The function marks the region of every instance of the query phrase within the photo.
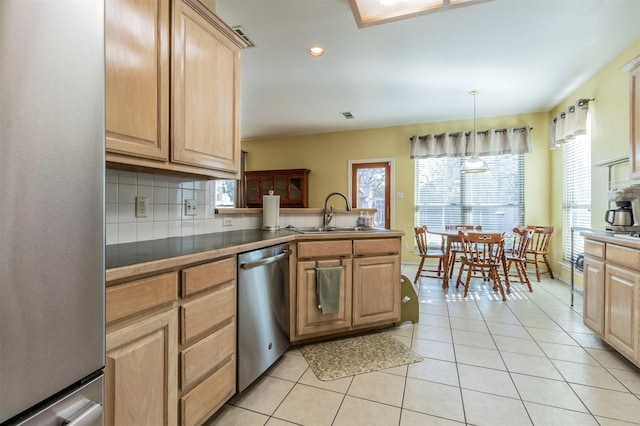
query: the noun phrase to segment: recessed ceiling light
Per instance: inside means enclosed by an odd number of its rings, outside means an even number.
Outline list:
[[[308,49],[308,53],[312,56],[321,56],[324,54],[324,50],[322,47],[318,46],[313,46]]]

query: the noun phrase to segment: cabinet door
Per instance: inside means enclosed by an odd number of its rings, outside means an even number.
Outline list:
[[[604,297],[605,287],[604,262],[588,257],[584,257],[584,264],[583,280],[584,292],[583,317],[584,324],[599,335],[602,336],[604,332],[604,311],[605,301]]]
[[[199,2],[191,0],[176,0],[174,4],[174,15],[172,79],[172,161],[179,163],[230,172],[239,173],[240,163],[239,112],[239,46],[231,41],[229,32],[234,33]]]
[[[176,308],[168,311],[134,323],[121,329],[107,333],[106,340],[105,392],[105,425],[177,425],[177,370],[177,335],[178,313]]]
[[[638,353],[638,300],[640,281],[640,273],[607,264],[605,268],[605,318],[604,337],[607,342],[621,353],[635,362],[639,360]]]
[[[399,322],[401,305],[400,256],[388,256],[355,258],[353,262],[354,266],[353,285],[353,327],[369,325],[381,322]]]
[[[160,160],[168,160],[169,147],[169,42],[169,0],[154,1],[109,0],[105,1],[105,60],[106,96],[106,151]]]
[[[631,179],[635,181],[640,181],[640,56],[638,56],[623,68],[630,73],[630,169]]]
[[[332,332],[344,331],[350,328],[352,311],[351,302],[351,284],[352,268],[351,259],[337,260],[309,261],[298,262],[297,277],[297,303],[296,326],[297,335],[301,336],[317,334],[328,334]],[[338,313],[332,314],[323,314],[318,307],[316,287],[316,266],[324,267],[338,266],[342,264],[343,268],[341,276],[340,295],[340,309]]]

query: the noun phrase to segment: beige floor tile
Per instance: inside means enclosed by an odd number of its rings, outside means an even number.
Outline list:
[[[623,421],[597,416],[595,416],[595,418],[601,426],[624,426],[637,425],[638,423],[625,422]]]
[[[407,377],[424,380],[455,386],[459,386],[458,373],[456,363],[432,359],[426,359],[419,363],[413,363],[408,366]]]
[[[555,330],[550,330],[532,327],[526,327],[527,330],[536,341],[545,342],[555,343],[569,345],[578,346],[578,343],[574,340],[573,340],[569,334],[563,331]]]
[[[292,389],[295,383],[288,381],[268,376],[262,376],[258,381],[230,400],[230,404],[268,415],[272,414]]]
[[[346,393],[349,386],[350,386],[353,376],[346,377],[334,380],[325,381],[319,380],[311,368],[310,368],[303,375],[298,382],[307,385],[335,392]]]
[[[499,351],[491,349],[485,349],[476,347],[461,345],[455,345],[455,349],[456,359],[458,363],[502,370],[506,371],[506,367],[503,361]]]
[[[509,374],[505,371],[491,369],[473,366],[459,364],[458,369],[460,380],[460,387],[464,389],[468,389],[513,398],[519,398],[518,394]]]
[[[477,320],[462,318],[455,318],[450,318],[451,324],[451,328],[454,329],[488,334],[489,331],[484,320]]]
[[[451,331],[450,329],[419,324],[415,326],[413,337],[416,338],[432,340],[451,343],[452,341]]]
[[[588,328],[582,321],[578,322],[568,321],[563,321],[558,324],[564,331],[571,333],[593,334],[593,331]]]
[[[503,426],[511,426],[515,425],[522,426],[532,424],[526,411],[522,401],[518,399],[513,399],[464,389],[462,390],[465,414],[467,423],[472,425]]]
[[[398,425],[400,420],[400,408],[348,396],[346,396],[339,410],[335,420],[331,426],[367,426],[378,425],[383,426],[387,425],[392,426]]]
[[[551,330],[562,331],[561,327],[555,322],[546,316],[546,315],[542,318],[535,316],[527,315],[519,316],[521,315],[516,315],[521,324],[526,327],[538,328]]]
[[[427,425],[432,426],[457,426],[465,424],[429,415],[408,410],[402,410],[400,424],[400,426],[423,426]]]
[[[508,370],[511,372],[552,379],[562,380],[563,378],[554,365],[549,359],[540,357],[522,354],[504,352],[502,355]]]
[[[572,411],[560,408],[537,404],[529,402],[524,402],[525,406],[532,420],[534,425],[563,426],[573,425],[580,426],[598,426],[599,424],[593,416],[587,413]]]
[[[431,303],[427,303],[428,301],[423,298],[423,303],[419,303],[419,310],[420,314],[438,315],[443,316],[448,316],[448,306],[446,305],[435,304]]]
[[[537,341],[527,339],[523,339],[511,337],[494,335],[493,338],[496,345],[499,351],[510,352],[542,357],[546,357],[544,353],[540,348]]]
[[[567,382],[625,392],[626,390],[614,376],[602,367],[598,366],[556,360],[552,360],[553,364],[555,365]]]
[[[424,357],[438,359],[448,361],[455,361],[453,345],[449,343],[420,339],[413,339],[410,346],[413,351]]]
[[[503,336],[524,339],[531,339],[531,337],[524,327],[520,325],[508,324],[492,322],[487,320],[487,326],[491,334],[495,336]]]
[[[347,393],[348,395],[398,407],[402,405],[403,390],[405,383],[405,377],[397,376],[376,371],[376,372],[367,373],[354,376]]]
[[[478,320],[483,320],[482,314],[480,312],[474,302],[463,301],[455,302],[448,305],[449,316],[453,318],[462,318]]]
[[[410,348],[412,343],[412,339],[410,337],[395,335],[393,335],[394,339],[398,340],[400,342],[409,348]]]
[[[609,368],[624,369],[632,371],[637,371],[637,368],[623,356],[617,352],[613,350],[607,350],[591,348],[584,349],[604,367]]]
[[[204,423],[204,426],[262,426],[269,420],[268,416],[241,408],[229,405],[224,405],[214,416]]]
[[[398,336],[407,337],[411,338],[413,334],[414,328],[414,324],[410,323],[402,323],[400,325],[383,329],[382,332],[392,334],[390,335]]]
[[[444,328],[451,328],[449,318],[448,316],[426,314],[421,312],[419,315],[419,325],[427,325]]]
[[[579,343],[582,347],[586,348],[605,349],[611,349],[601,338],[597,336],[592,334],[572,333],[572,336],[575,341]]]
[[[630,422],[638,422],[640,419],[640,401],[635,395],[628,393],[614,391],[576,384],[572,384],[571,386],[585,405],[594,416],[600,416]]]
[[[635,394],[640,394],[640,373],[636,370],[623,370],[612,368],[607,368],[608,371],[614,376],[628,389]]]
[[[587,412],[587,410],[577,397],[570,386],[566,382],[537,377],[528,376],[514,373],[511,376],[519,393],[522,400],[575,411]]]
[[[479,333],[471,332],[460,330],[452,330],[453,338],[455,345],[462,345],[478,347],[488,349],[497,349],[491,335],[483,333]]]
[[[400,365],[400,366],[388,368],[387,369],[379,370],[382,372],[391,374],[399,376],[406,377],[407,373],[408,365]],[[408,347],[410,345],[410,341],[409,343]]]
[[[267,426],[298,426],[294,423],[272,417],[268,419],[270,420],[264,425]]]
[[[277,409],[273,415],[280,419],[299,424],[312,426],[331,425],[343,399],[344,395],[300,384],[296,384],[294,387]]]
[[[446,419],[460,422],[464,422],[464,415],[462,402],[460,388],[431,382],[408,378],[405,387],[405,394],[402,408]]]
[[[520,322],[514,314],[510,312],[506,313],[507,312],[499,313],[490,311],[490,312],[483,313],[484,320],[488,323],[490,322],[496,324],[512,325],[518,327],[520,326]]]
[[[600,365],[584,348],[577,346],[570,346],[546,342],[538,342],[538,344],[546,355],[551,359],[594,365]]]
[[[269,376],[274,377],[295,382],[298,381],[309,367],[307,362],[304,357],[286,352],[266,373]]]

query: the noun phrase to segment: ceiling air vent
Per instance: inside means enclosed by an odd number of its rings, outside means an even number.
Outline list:
[[[255,47],[255,43],[251,40],[247,33],[239,26],[231,28],[235,31],[235,33],[238,35],[248,44],[247,48],[251,47]]]
[[[346,112],[342,112],[341,114],[347,119],[353,119],[354,117],[352,113],[348,111]]]

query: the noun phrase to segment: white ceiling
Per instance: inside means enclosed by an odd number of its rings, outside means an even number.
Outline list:
[[[640,0],[498,0],[361,29],[357,28],[348,0],[216,0],[216,13],[230,26],[241,26],[256,46],[242,51],[241,136],[243,140],[281,136],[310,134],[472,118],[474,101],[468,92],[477,88],[477,117],[488,117],[550,110],[640,37]],[[323,57],[310,57],[306,50],[317,43],[327,50]],[[350,111],[355,118],[347,120],[340,113]]]

